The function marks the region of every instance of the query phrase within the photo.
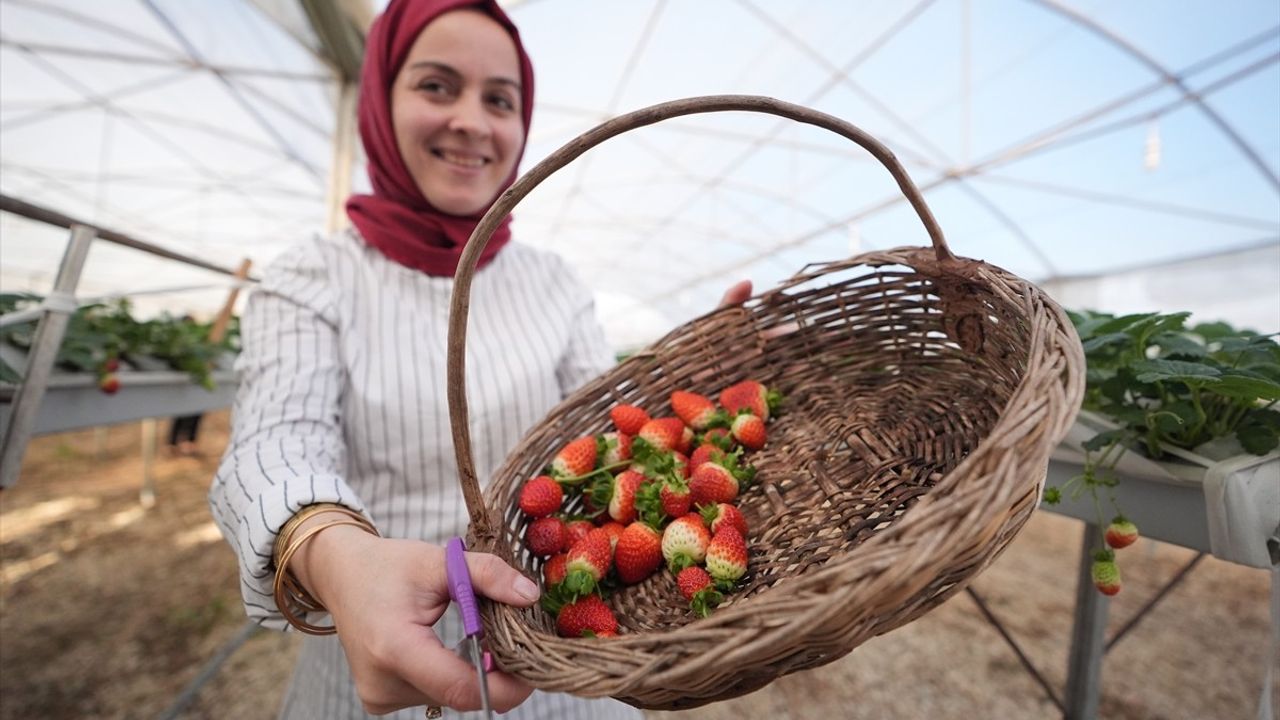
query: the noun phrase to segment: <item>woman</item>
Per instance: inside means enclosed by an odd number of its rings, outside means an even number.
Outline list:
[[[210,492],[212,512],[240,558],[242,593],[248,614],[270,628],[289,625],[272,593],[278,564],[288,567],[281,580],[330,613],[338,636],[307,636],[282,710],[284,718],[348,718],[424,705],[471,709],[481,706],[475,671],[451,650],[459,636],[445,586],[442,543],[466,532],[467,516],[458,483],[445,397],[445,339],[454,271],[467,237],[497,195],[514,181],[532,111],[533,73],[514,26],[492,0],[393,0],[369,32],[360,98],[359,125],[375,193],[348,201],[352,230],[294,247],[273,264],[247,305],[242,324],[241,378],[231,442]],[[594,316],[591,296],[558,257],[513,242],[504,223],[483,253],[472,289],[467,380],[478,476],[488,479],[523,435],[572,389],[609,367],[613,359]],[[538,693],[505,672],[493,672],[488,681],[493,709],[524,718],[639,718],[641,713],[620,703]],[[538,586],[491,555],[469,555],[476,590],[496,601],[527,607],[537,600]],[[730,294],[740,302],[750,285],[738,285]],[[305,622],[320,622],[323,613],[302,613]],[[402,717],[421,717],[421,710],[404,710]]]

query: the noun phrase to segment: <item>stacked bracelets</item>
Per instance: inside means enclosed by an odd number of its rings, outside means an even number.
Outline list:
[[[301,618],[308,612],[324,612],[325,608],[306,590],[288,570],[288,565],[296,552],[304,543],[322,530],[343,525],[356,526],[375,536],[380,536],[371,522],[362,515],[344,506],[331,503],[322,503],[305,507],[295,514],[282,528],[276,538],[273,550],[275,573],[273,592],[275,603],[287,622],[302,632],[317,635],[333,634],[336,630],[333,626],[323,627],[310,624]],[[342,519],[334,518],[318,524],[299,534],[295,533],[299,526],[308,519],[322,513],[337,513],[347,517]]]

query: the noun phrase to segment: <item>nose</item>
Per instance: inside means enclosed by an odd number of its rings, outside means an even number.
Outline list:
[[[483,100],[477,93],[465,93],[453,107],[454,111],[448,125],[449,129],[472,137],[483,139],[490,134],[488,118],[483,105]]]

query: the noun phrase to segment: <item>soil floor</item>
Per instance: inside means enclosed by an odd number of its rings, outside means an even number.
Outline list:
[[[143,469],[140,423],[38,438],[29,447],[18,484],[0,493],[0,720],[158,717],[171,707],[205,664],[244,624],[233,555],[210,520],[204,497],[227,436],[227,413],[206,416],[197,457],[161,455],[154,461],[155,503],[147,508],[139,500]],[[751,695],[681,713],[650,713],[651,720],[737,720],[742,717],[903,719],[1050,718],[1062,716],[968,595],[961,593],[916,622],[863,644],[848,656],[823,667],[785,677]],[[1269,574],[1207,557],[1108,654],[1103,670],[1100,717],[1111,719],[1255,719],[1269,650]],[[1041,511],[1031,520],[1003,556],[972,584],[1059,696],[1065,683],[1081,524]],[[295,636],[265,631],[253,635],[197,694],[180,718],[274,718],[296,649]],[[1125,587],[1110,606],[1113,634],[1196,554],[1187,549],[1144,539],[1121,556]]]

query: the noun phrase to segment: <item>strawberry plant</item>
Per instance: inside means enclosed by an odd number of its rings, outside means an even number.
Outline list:
[[[1194,450],[1212,441],[1237,443],[1241,451],[1262,456],[1280,446],[1280,412],[1273,408],[1280,399],[1280,346],[1271,337],[1235,329],[1222,322],[1187,326],[1188,313],[1147,313],[1118,316],[1101,313],[1069,313],[1082,342],[1087,362],[1084,408],[1110,418],[1117,427],[1099,433],[1083,444],[1086,456],[1082,472],[1060,487],[1047,487],[1044,501],[1056,504],[1067,491],[1073,498],[1090,492],[1099,516],[1097,523],[1114,537],[1137,535],[1137,530],[1115,504],[1114,489],[1118,482],[1113,470],[1125,452],[1136,451],[1154,460],[1168,459],[1170,448]],[[1104,520],[1099,492],[1106,489],[1117,518],[1109,525]],[[1119,589],[1118,581],[1106,585],[1113,592]],[[1109,580],[1112,565],[1104,568]]]
[[[171,368],[188,373],[197,384],[212,390],[214,385],[210,372],[213,365],[221,354],[238,351],[239,337],[237,320],[233,318],[223,342],[209,343],[210,324],[175,318],[167,314],[145,321],[134,318],[128,300],[121,299],[111,304],[93,304],[80,307],[70,318],[55,362],[57,367],[67,371],[97,373],[101,381],[109,372],[114,377],[114,365],[121,359],[128,361],[146,357],[163,361]],[[0,342],[28,351],[34,341],[36,320],[0,327]],[[40,296],[32,294],[0,294],[0,315],[34,306],[43,301]],[[20,374],[0,359],[0,381],[16,383],[22,379]]]

